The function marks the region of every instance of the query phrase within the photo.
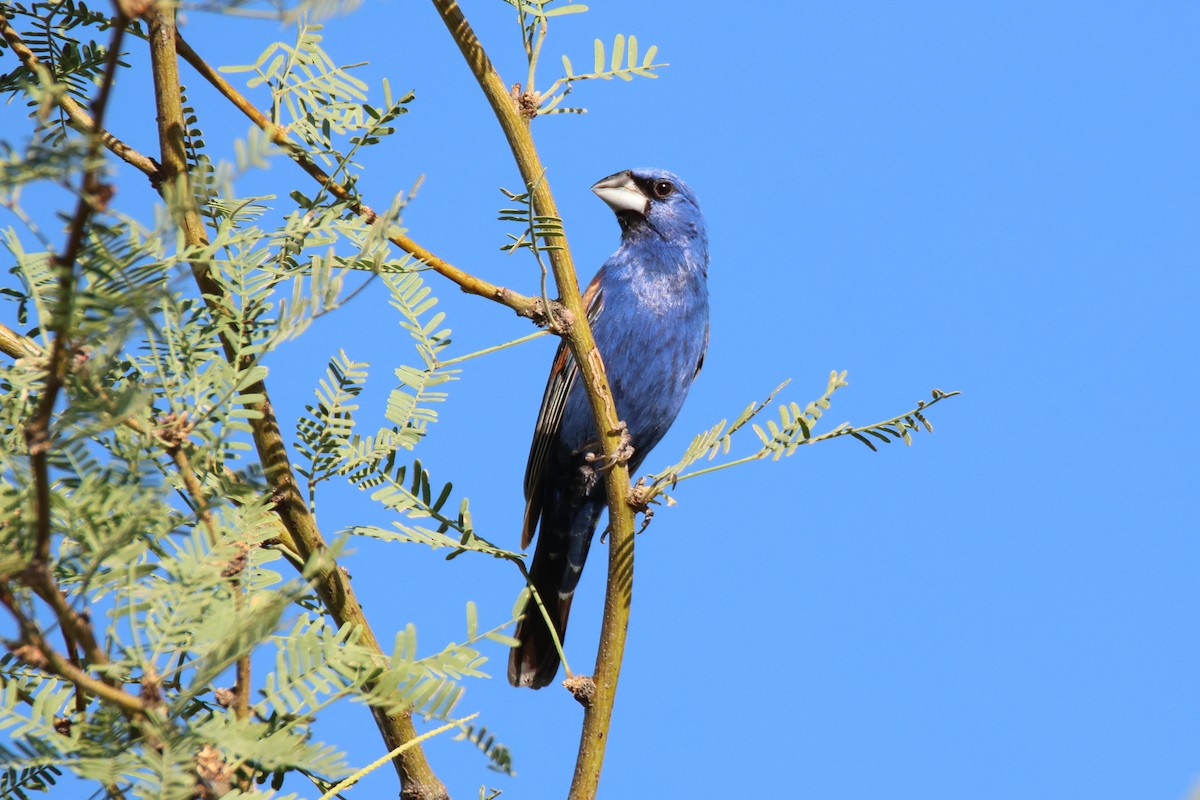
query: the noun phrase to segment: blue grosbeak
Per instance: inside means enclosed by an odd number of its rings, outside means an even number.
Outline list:
[[[628,467],[635,471],[673,423],[702,364],[708,340],[707,239],[702,216],[694,192],[675,175],[655,168],[619,172],[596,183],[591,189],[614,210],[621,228],[621,244],[584,291],[588,318],[610,382],[619,419],[625,424],[633,451]],[[529,574],[547,610],[561,642],[564,636],[573,596],[600,516],[606,505],[600,447],[588,402],[573,357],[564,342],[557,350],[537,420],[524,482],[526,504],[521,547],[528,547],[540,520],[540,534]],[[554,679],[560,660],[544,618],[531,597],[514,634],[520,643],[511,650],[508,677],[513,686],[545,687]]]

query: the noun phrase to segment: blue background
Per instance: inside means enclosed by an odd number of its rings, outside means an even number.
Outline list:
[[[634,33],[671,65],[657,81],[583,83],[571,97],[591,113],[534,120],[534,128],[584,282],[617,243],[617,224],[588,186],[628,166],[663,166],[685,177],[701,197],[711,240],[712,341],[705,369],[674,429],[645,465],[655,471],[674,461],[693,435],[793,377],[785,397],[804,403],[821,393],[831,368],[850,372],[827,420],[869,423],[909,409],[933,387],[965,393],[930,412],[938,433],[874,452],[844,439],[683,485],[639,541],[633,620],[601,790],[602,797],[1184,798],[1200,776],[1196,412],[1200,94],[1200,6],[1190,2],[780,3],[613,3],[555,21],[543,60],[542,88],[559,75],[558,53],[587,69],[594,38]],[[367,156],[363,192],[376,207],[424,174],[427,179],[405,218],[414,238],[456,265],[528,294],[538,285],[532,260],[501,255],[500,193],[521,185],[493,116],[431,5],[376,2],[328,23],[324,45],[338,63],[371,62],[358,75],[417,95],[397,134]],[[518,546],[525,456],[554,343],[546,338],[468,364],[419,454],[434,476],[470,497],[478,532],[501,545]],[[346,562],[381,640],[411,620],[427,653],[463,636],[463,603],[476,600],[485,627],[509,619],[520,576],[501,561],[361,541]],[[475,712],[513,752],[517,778],[490,773],[468,744],[437,740],[427,750],[455,798],[475,797],[481,784],[517,799],[565,796],[576,752],[580,709],[563,690],[515,691],[503,679],[506,651],[488,644],[492,680],[471,682],[458,711]],[[394,365],[417,362],[378,284],[269,361],[272,394],[283,420],[297,416],[337,347],[374,366],[362,424],[379,424]],[[529,324],[432,276],[460,355],[529,332]],[[190,12],[184,33],[214,63],[247,63],[287,29]],[[602,595],[605,551],[597,547],[575,603],[566,654],[577,671],[591,673]],[[508,83],[524,79],[523,56],[509,5],[472,0],[463,6]],[[113,132],[154,153],[145,54],[136,51],[117,91]],[[363,765],[383,752],[368,712],[348,705],[321,729]],[[184,77],[215,153],[247,128],[184,67]],[[323,495],[319,520],[328,535],[351,523],[389,523],[362,493],[338,488]],[[280,158],[245,192],[311,190],[304,175]],[[383,768],[349,796],[394,797],[394,772]],[[122,173],[122,200],[150,203],[144,179]]]

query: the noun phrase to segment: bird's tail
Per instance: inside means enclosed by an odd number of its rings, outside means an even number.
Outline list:
[[[580,504],[554,503],[556,513],[542,516],[538,542],[529,571],[529,580],[541,600],[560,645],[564,642],[568,619],[573,598],[604,502],[586,499]],[[531,593],[514,634],[519,643],[510,652],[508,679],[513,686],[524,686],[536,689],[549,685],[554,679],[561,661],[560,654],[542,611]]]
[[[508,670],[508,679],[513,686],[538,689],[548,685],[554,680],[560,664],[560,656],[550,631],[532,593],[525,605],[515,632],[519,644],[511,649]],[[535,558],[530,574],[531,580],[554,627],[560,645],[564,640],[573,594],[560,595],[560,576],[552,574]]]

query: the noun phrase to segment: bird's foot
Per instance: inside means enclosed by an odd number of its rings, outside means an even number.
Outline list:
[[[651,507],[654,493],[654,486],[646,487],[646,477],[641,477],[629,490],[626,500],[633,510],[634,514],[642,513],[643,521],[636,534],[644,532],[654,517],[654,511]]]
[[[614,465],[627,463],[633,456],[635,451],[627,425],[624,421],[619,421],[616,428],[611,433],[619,434],[619,441],[615,453],[611,456],[607,456],[590,452],[586,453],[584,457],[588,464],[599,464],[598,468],[602,471],[610,470]]]

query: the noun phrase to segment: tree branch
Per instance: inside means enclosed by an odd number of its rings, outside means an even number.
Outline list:
[[[246,389],[248,393],[262,395],[262,400],[250,406],[262,416],[250,419],[255,444],[280,518],[288,534],[285,545],[298,554],[306,564],[320,556],[322,563],[314,578],[315,589],[338,626],[348,623],[361,629],[361,643],[386,660],[386,655],[371,629],[347,577],[326,554],[328,549],[300,492],[265,384],[260,380]],[[188,173],[183,141],[184,122],[179,89],[177,35],[172,11],[155,10],[150,17],[150,48],[160,140],[163,177],[161,188],[190,246],[207,246],[207,235],[188,184]],[[402,751],[393,761],[401,781],[401,797],[413,800],[432,800],[449,797],[418,745]],[[389,714],[378,708],[371,708],[389,751],[418,738],[408,713]],[[224,315],[221,305],[225,292],[202,264],[193,264],[193,274],[213,314]],[[228,359],[235,364],[238,356],[229,339],[221,338]]]
[[[177,469],[186,490],[195,505],[197,516],[206,530],[211,546],[219,544],[218,530],[202,484],[193,467],[186,449],[189,426],[185,419],[176,418],[175,427],[164,425],[165,430],[158,435]],[[238,658],[236,665],[236,676],[232,706],[238,719],[245,719],[249,717],[251,684],[251,657],[248,651]],[[236,613],[241,613],[245,606],[245,596],[242,584],[242,569],[230,570],[230,583],[233,594]],[[242,556],[248,550],[248,546],[243,545]],[[244,564],[244,558],[239,560]]]
[[[34,415],[26,425],[25,436],[33,475],[36,535],[35,551],[29,569],[48,569],[52,534],[51,494],[48,455],[51,445],[50,428],[58,395],[63,386],[74,347],[71,343],[74,311],[75,265],[81,251],[88,223],[94,213],[105,204],[105,189],[100,180],[103,163],[100,157],[100,137],[92,134],[89,138],[85,167],[79,198],[69,226],[68,240],[63,252],[52,260],[58,272],[58,291],[51,326],[54,335],[47,360],[44,383]],[[115,75],[124,26],[118,25],[113,32],[99,90],[93,105],[96,125],[101,127]]]
[[[10,613],[20,628],[23,647],[33,649],[19,649],[15,652],[21,660],[37,669],[44,669],[73,683],[80,689],[115,705],[128,714],[143,714],[146,710],[145,703],[139,698],[128,694],[112,683],[95,678],[66,659],[51,647],[34,621],[22,611],[6,582],[0,582],[0,602]]]
[[[35,358],[42,355],[42,350],[33,340],[21,335],[4,325],[0,322],[0,351],[15,359],[28,357]]]
[[[630,488],[628,467],[619,459],[620,437],[619,420],[601,358],[592,337],[565,234],[560,249],[550,250],[551,265],[562,303],[568,312],[564,335],[582,375],[597,432],[601,432],[605,460],[615,465],[606,472],[606,489],[611,529],[607,587],[594,680],[596,689],[591,704],[586,706],[576,767],[569,797],[575,800],[596,796],[625,644],[632,590],[634,527],[633,512],[626,499]],[[488,100],[507,139],[522,176],[531,193],[539,215],[560,217],[529,129],[529,118],[523,114],[504,82],[497,73],[455,0],[432,0]]]

